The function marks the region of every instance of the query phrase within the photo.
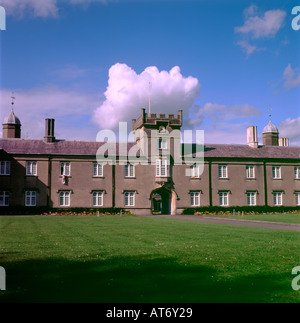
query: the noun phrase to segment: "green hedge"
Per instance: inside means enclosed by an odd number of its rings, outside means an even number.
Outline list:
[[[1,207],[0,210],[0,215],[36,215],[54,213],[61,213],[63,212],[68,213],[72,212],[73,213],[84,213],[82,212],[88,213],[95,212],[99,211],[100,215],[102,213],[109,213],[113,214],[122,212],[126,211],[122,208],[96,208],[98,207],[92,208],[58,208],[36,207],[30,207],[18,206],[16,207]]]
[[[238,206],[226,207],[214,206],[212,207],[203,207],[189,208],[185,208],[182,213],[182,214],[186,215],[193,214],[196,212],[206,212],[213,213],[224,212],[228,211],[232,214],[234,209],[236,213],[237,212],[241,212],[248,213],[252,212],[259,213],[263,213],[280,212],[280,213],[292,211],[299,211],[300,213],[300,206],[293,207],[285,206],[271,207],[273,206]]]

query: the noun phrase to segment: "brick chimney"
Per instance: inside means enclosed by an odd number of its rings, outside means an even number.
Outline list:
[[[55,142],[54,129],[54,127],[55,119],[45,119],[45,133],[44,142],[48,143],[52,143]]]
[[[258,148],[257,130],[257,126],[250,126],[248,127],[247,128],[247,145],[253,148]]]

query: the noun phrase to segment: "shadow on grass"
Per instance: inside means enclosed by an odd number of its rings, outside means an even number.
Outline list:
[[[234,280],[225,280],[211,267],[180,264],[173,258],[143,258],[138,257],[116,257],[103,260],[71,261],[63,259],[33,260],[28,261],[2,264],[6,268],[7,278],[7,291],[0,291],[0,302],[67,302],[140,303],[159,302],[172,303],[235,302],[277,302],[276,295],[284,295],[289,292],[291,288],[282,283],[282,276],[277,275],[265,275],[247,276]]]

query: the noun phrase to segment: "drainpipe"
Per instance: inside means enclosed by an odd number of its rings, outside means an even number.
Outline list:
[[[209,204],[211,208],[213,206],[212,199],[212,180],[211,176],[212,178],[211,165],[211,161],[209,161]]]
[[[115,165],[112,165],[112,206],[114,209],[115,205]]]
[[[265,159],[263,162],[264,172],[264,185],[265,201],[265,206],[268,206],[268,196],[267,181],[266,163]]]

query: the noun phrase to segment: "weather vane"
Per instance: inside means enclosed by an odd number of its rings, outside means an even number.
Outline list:
[[[13,110],[14,102],[15,98],[16,99],[14,95],[14,93],[12,90],[12,97],[11,95],[12,103],[11,101],[12,107]]]
[[[268,110],[269,112],[269,121],[271,121],[271,114],[272,108],[270,108],[270,105]]]

